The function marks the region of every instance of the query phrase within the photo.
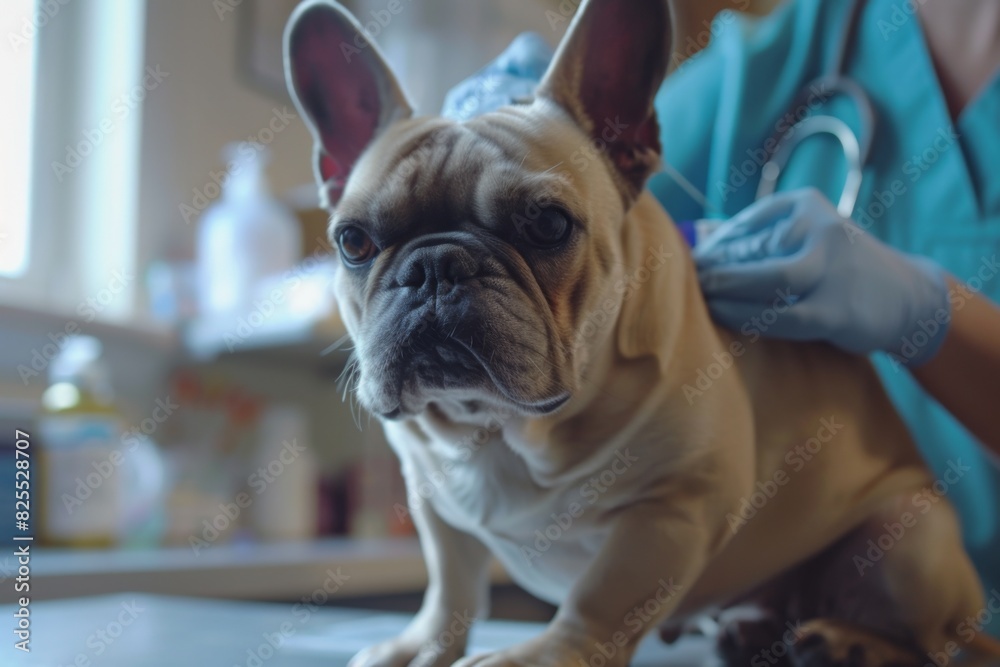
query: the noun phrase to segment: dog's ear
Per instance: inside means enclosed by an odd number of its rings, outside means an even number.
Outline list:
[[[655,96],[666,75],[671,51],[672,25],[668,0],[584,0],[538,90],[538,96],[549,98],[564,108],[604,151],[618,172],[629,195],[636,197],[648,178],[658,168],[661,152],[658,124],[653,104]]]
[[[320,199],[324,208],[332,208],[338,203],[350,172],[369,143],[395,121],[412,116],[412,108],[394,75],[375,44],[368,40],[363,28],[347,10],[332,0],[313,0],[299,5],[285,29],[284,44],[286,79],[292,98],[315,139],[315,173],[320,189]]]

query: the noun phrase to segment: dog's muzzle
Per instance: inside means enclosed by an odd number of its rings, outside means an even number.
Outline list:
[[[538,306],[523,287],[527,277],[518,275],[511,253],[499,252],[468,232],[425,235],[400,247],[370,302],[366,335],[358,342],[361,361],[360,397],[367,407],[388,420],[421,412],[432,400],[451,400],[467,404],[500,399],[532,413],[548,413],[561,406],[568,397],[565,391],[554,390],[554,374],[541,372],[554,366],[550,330]]]

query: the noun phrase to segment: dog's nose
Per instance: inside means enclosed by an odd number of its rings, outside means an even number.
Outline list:
[[[440,244],[432,246],[416,248],[408,254],[397,275],[396,281],[399,286],[415,288],[437,293],[448,292],[461,282],[477,276],[479,269],[479,262],[463,247],[453,244]]]

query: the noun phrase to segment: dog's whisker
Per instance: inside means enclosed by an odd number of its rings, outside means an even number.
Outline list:
[[[351,384],[355,374],[360,371],[360,360],[356,353],[352,353],[345,365],[345,367],[338,377],[336,386],[342,390],[342,401],[346,401],[348,392],[351,390]]]
[[[350,334],[346,334],[331,345],[320,352],[320,356],[327,356],[341,349],[347,343],[351,341]]]
[[[349,405],[352,417],[359,431],[361,431],[362,427],[360,419],[360,413],[361,407],[360,403],[357,399],[357,389],[360,378],[360,372],[356,372],[354,375],[355,381],[355,389],[350,393],[351,399]],[[358,412],[356,418],[354,408],[357,404]]]
[[[548,174],[562,166],[564,163],[564,161],[561,161],[548,169],[541,173],[541,175],[545,175]]]

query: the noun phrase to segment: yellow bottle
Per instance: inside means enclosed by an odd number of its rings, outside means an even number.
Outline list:
[[[120,416],[114,405],[107,368],[101,359],[102,348],[99,340],[86,336],[74,336],[67,339],[49,369],[50,385],[44,392],[38,421],[40,442],[39,536],[44,543],[51,546],[79,548],[110,547],[116,542],[120,528],[120,479],[115,474],[114,456],[120,456],[118,449],[122,432]]]

